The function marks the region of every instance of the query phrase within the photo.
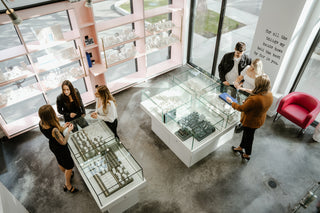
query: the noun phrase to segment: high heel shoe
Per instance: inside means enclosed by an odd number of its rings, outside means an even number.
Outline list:
[[[68,189],[66,185],[64,185],[63,189],[65,192],[69,191],[71,193],[75,193],[79,191],[78,189],[73,186],[71,186],[70,190]]]
[[[239,152],[237,153],[240,153],[242,156],[243,152],[242,150],[238,150],[234,149],[237,147],[233,146],[231,147],[233,152],[235,153]]]
[[[242,159],[249,161],[250,159],[250,157],[246,157],[245,158],[244,153],[241,154]]]

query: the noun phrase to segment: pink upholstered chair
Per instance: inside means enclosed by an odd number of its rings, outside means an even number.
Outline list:
[[[301,92],[292,92],[282,98],[277,109],[277,113],[273,121],[273,122],[276,120],[278,113],[297,125],[302,128],[300,132],[304,133],[306,128],[315,120],[320,111],[320,101],[316,98],[308,94]]]

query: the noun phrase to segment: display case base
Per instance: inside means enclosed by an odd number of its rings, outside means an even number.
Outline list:
[[[190,148],[185,145],[186,141],[181,140],[178,136],[173,133],[167,123],[166,124],[162,122],[160,117],[158,117],[147,109],[142,101],[140,106],[151,118],[151,129],[175,154],[187,167],[190,167],[214,151],[227,142],[232,139],[234,132],[234,126],[236,125],[236,121],[234,124],[230,124],[224,129],[218,133],[212,134],[200,141],[201,145],[195,146],[190,149]]]

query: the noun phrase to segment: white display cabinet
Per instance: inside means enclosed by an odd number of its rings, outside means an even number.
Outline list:
[[[219,88],[219,83],[216,79],[212,79],[194,69],[173,76],[173,84],[165,83],[162,88],[156,88],[146,89],[142,94],[141,108],[151,117],[151,128],[157,135],[178,157],[185,165],[189,167],[193,165],[221,146],[233,137],[234,127],[239,121],[235,116],[240,114],[235,112],[233,117],[227,113],[223,105],[217,105],[213,106],[209,96],[204,96],[211,93],[213,88]],[[172,99],[173,91],[183,91],[184,95],[179,96],[180,100],[185,97],[184,102],[175,101],[176,104],[170,104],[168,110],[166,100]],[[214,90],[220,95],[219,90]]]
[[[88,124],[90,125],[71,134],[68,143],[72,156],[79,171],[97,204],[102,212],[122,212],[137,203],[139,199],[138,190],[144,186],[146,182],[144,177],[143,170],[121,142],[116,140],[112,132],[103,121],[87,118]]]
[[[61,82],[68,79],[78,88],[85,106],[94,102],[94,86],[107,84],[110,91],[116,93],[141,82],[174,69],[181,66],[183,62],[183,27],[188,21],[187,15],[184,9],[187,0],[178,0],[153,2],[141,0],[124,1],[120,0],[94,0],[91,8],[85,7],[85,1],[70,2],[64,1],[18,11],[18,15],[23,21],[18,25],[13,25],[7,14],[0,14],[0,29],[4,34],[0,43],[0,121],[1,127],[6,136],[10,138],[37,127],[39,120],[37,109],[44,104],[54,105],[56,97],[61,93]],[[26,86],[20,83],[34,77],[36,87],[40,95],[19,97],[14,100],[15,104],[9,101],[11,93],[5,93],[9,84],[13,90]],[[13,111],[18,113],[9,119],[8,114]],[[20,106],[26,106],[27,110]],[[32,99],[36,97],[36,102]]]
[[[132,85],[176,68],[182,65],[182,56],[183,52],[182,45],[182,28],[184,20],[184,12],[185,0],[173,0],[171,3],[163,1],[151,4],[142,0],[124,1],[116,1],[98,0],[93,2],[93,10],[81,11],[87,14],[92,14],[92,18],[89,22],[95,23],[95,28],[91,27],[91,31],[85,33],[91,35],[96,33],[99,45],[97,50],[93,50],[92,52],[95,63],[90,69],[90,74],[97,84],[102,84],[107,82],[111,91],[116,92]],[[126,72],[117,67],[122,64],[124,68],[126,63],[134,63],[135,71]],[[160,52],[165,49],[169,50],[166,57],[160,57]],[[101,15],[104,10],[110,15],[104,17]]]
[[[41,105],[48,104],[55,105],[57,95],[61,93],[61,83],[65,80],[70,80],[78,89],[81,93],[84,103],[86,104],[95,99],[87,84],[91,83],[88,81],[86,65],[80,49],[83,48],[80,41],[80,36],[74,11],[74,9],[70,3],[64,2],[19,11],[19,17],[23,19],[22,23],[18,25],[13,25],[10,21],[8,22],[6,14],[0,14],[0,30],[4,33],[0,47],[0,122],[2,130],[9,139],[38,126],[39,119],[37,111]],[[11,42],[11,40],[17,40],[17,42]],[[8,31],[11,28],[15,30]]]

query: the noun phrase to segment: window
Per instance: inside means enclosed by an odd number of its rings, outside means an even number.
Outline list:
[[[107,0],[102,2],[94,3],[93,5],[93,9],[95,21],[98,22],[112,19],[126,15],[131,14],[131,7],[130,0],[125,1],[121,0]]]
[[[136,60],[134,59],[111,67],[107,69],[107,71],[104,75],[105,77],[105,81],[108,83],[116,80],[131,74],[136,72]]]
[[[246,50],[245,54],[249,54],[259,16],[263,0],[250,0],[246,1],[236,0],[232,2],[226,1],[228,2],[226,8],[221,37],[218,57],[217,64],[219,64],[221,60],[225,53],[234,51],[235,44],[240,41],[246,43]],[[218,67],[217,65],[215,73],[215,76],[219,78]]]
[[[37,79],[33,75],[33,77],[26,78],[18,80],[10,84],[0,87],[1,101],[0,113],[2,117],[6,123],[10,123],[33,113],[37,112],[39,106],[45,104],[45,100],[41,92]]]
[[[189,20],[192,20],[191,33],[191,41],[189,47],[189,56],[188,61],[193,65],[202,69],[209,74],[211,74],[216,44],[221,6],[221,1],[195,0],[193,7],[193,17]],[[251,45],[263,0],[249,0],[247,1],[235,0],[231,2],[227,0],[223,24],[216,69],[215,72],[215,77],[219,76],[217,68],[222,58],[225,53],[233,51],[235,44],[239,41],[245,42],[247,46],[247,53],[250,52]]]
[[[70,25],[68,16],[67,11],[63,11],[61,12],[55,13],[25,20],[19,25],[19,28],[23,37],[24,41],[27,43],[38,40],[39,36],[47,36],[48,34],[49,27],[59,26],[59,28],[53,28],[56,32],[56,33],[60,33],[56,31],[60,30],[61,30],[61,33],[69,31],[71,30],[71,26]]]
[[[13,24],[9,23],[11,24],[0,25],[0,33],[1,31],[0,38],[0,50],[2,50],[17,46],[21,45],[20,39],[19,39]],[[6,38],[10,38],[11,39],[6,39]]]
[[[320,83],[319,85],[320,78],[320,74],[319,70],[320,64],[320,30],[317,37],[319,38],[314,41],[315,46],[311,49],[311,55],[310,59],[306,62],[305,68],[301,71],[296,83],[295,84],[295,91],[300,92],[304,92],[309,94],[315,97],[320,100],[320,93],[319,95],[320,87]],[[320,122],[320,114],[316,117],[316,121]]]

